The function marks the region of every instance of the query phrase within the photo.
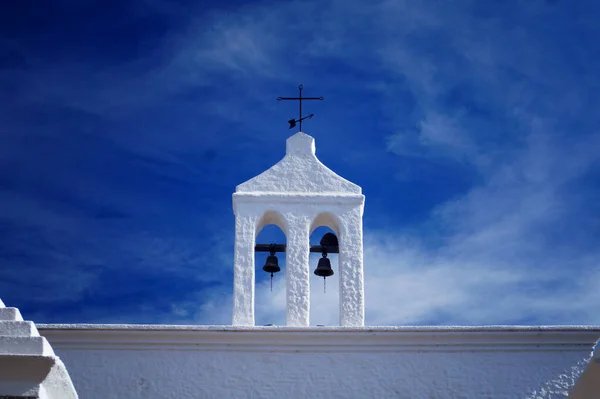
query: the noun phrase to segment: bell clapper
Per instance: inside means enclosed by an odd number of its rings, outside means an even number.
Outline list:
[[[323,279],[324,277],[324,293],[326,293],[326,278],[324,275]]]
[[[272,293],[272,287],[273,277],[273,273],[271,273],[270,276],[270,290]]]

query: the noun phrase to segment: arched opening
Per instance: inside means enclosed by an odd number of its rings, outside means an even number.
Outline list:
[[[340,302],[339,289],[339,259],[337,253],[328,253],[327,257],[330,261],[331,267],[334,273],[333,275],[325,279],[313,273],[323,255],[312,251],[309,257],[311,278],[310,285],[310,294],[311,298],[310,307],[310,325],[319,325],[332,326],[339,325],[339,306]],[[319,245],[323,236],[328,233],[332,233],[340,240],[338,223],[334,216],[328,213],[324,213],[317,216],[311,226],[310,245],[313,246]]]
[[[259,326],[270,325],[285,325],[286,305],[285,252],[275,252],[281,272],[274,273],[272,281],[270,273],[264,271],[263,268],[270,253],[255,251],[255,325]],[[261,219],[257,225],[257,231],[255,244],[286,244],[285,226],[285,222],[282,216],[278,213],[273,211],[268,211]]]

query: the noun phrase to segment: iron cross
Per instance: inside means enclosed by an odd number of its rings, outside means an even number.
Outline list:
[[[325,97],[302,97],[303,84],[298,85],[299,91],[299,97],[295,98],[287,97],[277,97],[277,101],[286,100],[299,100],[299,119],[292,119],[287,122],[290,124],[290,129],[296,126],[296,123],[299,123],[299,131],[302,131],[302,121],[306,119],[311,119],[315,114],[310,114],[304,118],[302,115],[302,101],[307,100],[323,100]]]

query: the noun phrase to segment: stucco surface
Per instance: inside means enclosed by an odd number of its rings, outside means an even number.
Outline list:
[[[30,321],[24,321],[17,308],[7,308],[0,300],[0,398],[7,397],[27,397],[45,399],[77,399],[77,395],[63,363],[55,354],[45,337],[40,336],[34,323]]]
[[[563,368],[580,360],[581,354],[539,353],[534,357],[524,353],[342,353],[238,353],[163,351],[142,352],[136,351],[109,350],[105,351],[65,351],[60,354],[68,368],[77,390],[82,397],[93,399],[148,398],[360,398],[409,398],[414,399],[447,398],[506,399],[525,398],[540,385],[562,373]]]
[[[294,192],[301,193],[348,193],[361,194],[361,188],[355,184],[341,177],[321,163],[317,158],[314,138],[300,131],[286,140],[286,153],[282,160],[261,174],[237,186],[236,192],[277,192],[290,193]]]
[[[319,331],[315,329],[259,329],[253,330],[182,328],[130,328],[97,330],[92,325],[80,330],[48,326],[40,328],[41,334],[46,336],[66,364],[80,397],[93,399],[140,398],[401,398],[421,399],[442,398],[504,399],[531,398],[563,398],[568,394],[563,385],[553,390],[554,382],[587,357],[600,329],[561,330],[497,329],[355,329]]]
[[[233,206],[235,215],[234,288],[232,325],[241,326],[254,326],[255,275],[254,250],[256,236],[266,224],[274,224],[280,227],[286,236],[286,326],[310,326],[310,290],[309,239],[311,231],[320,226],[330,227],[337,234],[340,247],[338,280],[340,287],[340,326],[364,326],[363,232],[362,223],[364,200],[360,187],[339,176],[322,164],[316,157],[314,139],[310,136],[300,132],[287,139],[286,155],[280,162],[261,174],[238,186],[233,196]]]

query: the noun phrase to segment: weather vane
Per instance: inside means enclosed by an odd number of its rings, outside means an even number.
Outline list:
[[[286,100],[299,100],[299,119],[291,119],[287,122],[290,124],[289,128],[291,129],[295,127],[297,122],[299,125],[299,131],[302,131],[302,121],[306,119],[311,119],[314,115],[312,113],[305,117],[302,116],[302,101],[307,100],[323,100],[325,97],[302,97],[303,84],[298,85],[299,91],[299,97],[295,98],[289,97],[277,97],[277,101]]]

